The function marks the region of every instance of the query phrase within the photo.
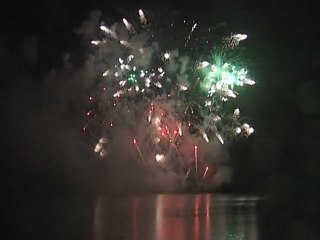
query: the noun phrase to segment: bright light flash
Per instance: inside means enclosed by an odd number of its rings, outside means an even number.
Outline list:
[[[123,22],[125,26],[128,31],[132,31],[133,29],[132,30],[132,25],[124,18],[123,17]]]
[[[162,154],[156,154],[156,156],[155,157],[157,162],[159,163],[163,163],[165,160],[165,156]]]
[[[110,70],[106,70],[103,74],[103,76],[108,76],[110,72]]]
[[[94,110],[89,110],[91,111],[88,111],[86,115],[89,116],[90,116],[93,111]]]
[[[218,139],[222,145],[223,143],[224,145],[224,141],[221,135],[217,132],[215,134]]]
[[[170,58],[170,54],[171,53],[167,52],[163,54],[164,59],[167,60]]]
[[[159,88],[162,88],[162,84],[160,82],[155,82],[157,83],[153,84]]]
[[[246,130],[247,131],[250,127],[250,125],[246,123],[245,122],[242,126],[242,128]]]
[[[179,88],[181,91],[185,91],[188,90],[188,87],[184,85],[180,85]]]
[[[106,144],[108,142],[107,138],[103,137],[99,139],[99,143]]]
[[[148,116],[148,122],[152,121],[151,120],[152,112],[150,109]]]
[[[100,26],[100,30],[105,31],[103,32],[108,32],[108,30],[109,30],[106,26],[102,25]]]
[[[179,123],[179,136],[182,136],[182,126],[181,125],[183,124]]]
[[[206,142],[208,143],[209,141],[209,139],[206,133],[204,132],[203,131],[202,135]]]
[[[247,132],[250,136],[254,131],[254,128],[250,127]]]
[[[121,90],[117,91],[117,92],[113,94],[113,97],[119,97],[125,92],[122,90]]]
[[[248,36],[245,34],[235,34],[234,33],[233,38],[235,38],[235,40],[239,41],[239,42],[244,40],[247,39]]]
[[[100,41],[98,40],[93,40],[92,39],[91,44],[95,45],[99,45]]]
[[[130,47],[130,43],[124,40],[121,40],[120,43],[121,44],[127,47]]]
[[[238,108],[237,107],[234,111],[234,116],[239,116],[240,114],[240,109]]]
[[[191,31],[192,32],[193,32],[197,25],[197,23],[195,23],[192,28]]]
[[[97,153],[101,151],[102,147],[103,146],[99,143],[97,143],[94,149],[94,153],[95,152]]]
[[[106,148],[106,143],[107,145],[108,141],[105,137],[101,137],[103,138],[100,138],[98,143],[96,145],[94,149],[94,152],[99,153],[100,156],[102,157],[106,156],[107,152],[105,148]]]
[[[160,119],[159,117],[155,117],[153,120],[153,124],[155,125],[159,125],[161,120]]]
[[[141,71],[140,73],[140,77],[143,77],[141,78],[145,77],[145,73],[142,69]]]
[[[129,55],[127,58],[127,62],[129,63],[134,59],[134,55]]]
[[[255,83],[255,81],[247,78],[246,77],[243,81],[244,84],[250,85],[254,85]]]
[[[229,89],[228,90],[227,88],[225,92],[228,97],[236,98],[237,97],[236,92],[233,91]]]
[[[111,35],[112,37],[116,39],[117,37],[114,31],[110,30],[110,29],[103,25],[100,26],[100,30],[101,30],[107,34]]]
[[[146,24],[147,21],[145,17],[144,13],[140,8],[139,11],[139,15],[140,21],[142,24]]]
[[[205,104],[206,108],[208,106],[210,106],[212,105],[212,101],[206,101]]]
[[[235,130],[235,134],[240,134],[241,132],[241,128],[240,127],[236,127]]]
[[[209,66],[209,62],[205,61],[204,61],[199,64],[199,68],[204,68],[208,66]]]
[[[217,115],[213,117],[213,121],[216,122],[221,121],[221,117]]]

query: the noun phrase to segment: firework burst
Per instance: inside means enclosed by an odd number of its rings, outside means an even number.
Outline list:
[[[152,26],[143,11],[139,9],[136,23],[130,23],[125,17],[122,22],[109,26],[102,24],[100,28],[103,38],[91,40],[92,45],[102,54],[105,68],[101,75],[100,83],[95,87],[96,96],[90,100],[95,101],[99,107],[95,110],[90,110],[87,115],[88,120],[83,129],[87,132],[94,121],[98,121],[100,128],[95,133],[99,141],[93,150],[102,157],[108,159],[108,153],[113,149],[108,149],[109,143],[114,138],[112,128],[127,129],[129,133],[123,141],[130,139],[137,151],[135,158],[140,158],[142,165],[151,171],[155,169],[170,170],[189,178],[193,166],[198,183],[203,184],[209,176],[210,168],[207,164],[203,171],[199,172],[201,162],[210,163],[210,159],[205,159],[200,153],[203,145],[218,142],[222,145],[236,136],[249,136],[255,131],[249,124],[241,121],[239,107],[228,113],[225,104],[229,101],[234,101],[238,97],[240,88],[255,84],[245,68],[234,65],[222,54],[225,48],[232,52],[248,35],[238,33],[223,37],[221,46],[207,46],[207,53],[201,54],[193,52],[194,47],[188,47],[194,45],[196,41],[192,42],[193,38],[197,39],[197,29],[201,27],[199,23],[186,24],[189,28],[180,44],[173,44],[169,49],[162,49],[163,43],[168,40],[158,37],[158,26]]]

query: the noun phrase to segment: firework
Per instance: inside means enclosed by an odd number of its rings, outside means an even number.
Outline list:
[[[246,39],[247,39],[247,35],[246,34],[242,34],[239,33],[235,34],[230,34],[230,36],[225,37],[224,40],[225,46],[229,48],[234,48],[240,44],[240,41],[242,41]]]
[[[140,148],[138,144],[136,139],[133,139],[133,142],[139,154],[140,158],[142,161],[145,167],[146,165],[147,167],[147,164],[142,153]]]
[[[197,26],[197,23],[195,23],[192,27],[190,32],[187,38],[187,40],[185,44],[186,47],[191,38],[191,36],[193,32]]]
[[[208,166],[207,166],[204,173],[203,174],[202,178],[201,179],[200,185],[202,185],[203,182],[208,172],[209,168]]]
[[[195,166],[196,176],[198,172],[198,146],[195,145],[194,148],[194,152]]]
[[[101,138],[100,138],[98,143],[96,145],[94,149],[94,152],[98,153],[101,157],[105,157],[107,154],[107,146],[108,142],[107,138],[103,137]]]
[[[110,128],[120,128],[129,132],[128,136],[137,136],[141,141],[134,139],[133,143],[144,166],[161,166],[180,173],[182,169],[188,169],[184,173],[187,179],[192,173],[192,167],[187,167],[193,157],[195,174],[199,172],[198,165],[207,159],[199,159],[198,150],[204,144],[214,144],[216,139],[222,145],[236,136],[250,136],[254,131],[253,127],[241,119],[239,107],[228,113],[227,102],[234,101],[238,96],[242,87],[254,85],[255,81],[250,78],[247,69],[231,60],[223,52],[226,48],[232,50],[248,37],[244,34],[231,34],[223,39],[221,46],[211,47],[208,43],[205,53],[193,52],[199,38],[196,34],[200,32],[201,24],[193,22],[187,25],[185,37],[179,41],[171,41],[168,33],[164,39],[160,33],[167,29],[152,26],[141,8],[136,16],[137,22],[123,18],[122,22],[111,26],[101,25],[100,30],[103,34],[102,39],[92,39],[91,44],[106,57],[102,60],[106,68],[101,73],[100,85],[95,86],[96,97],[89,97],[90,102],[96,102],[98,109],[90,109],[87,113],[88,121],[83,128],[84,132],[96,121],[103,122],[101,132],[111,138],[113,133]],[[106,159],[107,138],[98,136],[100,139],[93,150]],[[208,172],[208,166],[200,179],[202,183]],[[193,153],[188,152],[193,144],[194,149]],[[161,46],[171,46],[167,50]]]

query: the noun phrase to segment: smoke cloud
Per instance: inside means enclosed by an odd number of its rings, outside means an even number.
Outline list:
[[[24,121],[24,131],[30,152],[39,152],[42,157],[34,157],[38,161],[35,165],[46,165],[44,161],[40,163],[40,159],[47,159],[48,163],[56,165],[60,175],[54,176],[61,184],[66,181],[73,192],[85,191],[104,192],[163,191],[185,191],[196,181],[196,186],[208,190],[212,190],[231,180],[232,171],[229,166],[228,143],[222,144],[217,136],[204,137],[204,130],[192,131],[186,120],[180,118],[184,111],[194,111],[190,108],[184,109],[185,101],[176,97],[193,83],[190,73],[194,61],[187,51],[181,51],[175,43],[165,50],[161,41],[170,41],[170,38],[159,39],[151,33],[147,24],[143,31],[132,30],[130,25],[126,26],[125,21],[107,25],[101,22],[101,12],[95,10],[90,13],[89,18],[73,31],[88,45],[84,59],[80,64],[72,52],[62,54],[61,59],[62,67],[54,69],[46,74],[44,84],[40,87],[38,96],[32,96],[37,102],[33,110]],[[37,40],[31,37],[24,40],[22,51],[31,66],[39,60],[37,46]],[[137,76],[133,76],[133,81],[143,75],[144,84],[130,88],[119,88],[120,81],[115,85],[115,79],[128,79],[134,70]],[[212,125],[212,120],[204,119],[205,127],[217,131]],[[138,30],[141,22],[129,23]],[[170,87],[174,85],[181,86],[179,90]],[[123,97],[125,101],[117,101]],[[144,94],[134,94],[140,91]],[[162,81],[164,75],[166,80]]]

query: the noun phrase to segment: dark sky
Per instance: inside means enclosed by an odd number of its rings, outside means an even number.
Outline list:
[[[180,10],[187,16],[192,16],[204,22],[226,22],[234,28],[249,35],[247,46],[257,85],[242,101],[247,107],[247,114],[253,118],[257,132],[249,141],[239,143],[231,149],[232,163],[235,170],[232,191],[262,191],[267,193],[281,190],[272,188],[275,184],[288,189],[294,194],[305,193],[306,189],[316,189],[320,182],[319,142],[320,130],[320,92],[319,55],[320,51],[317,7],[310,1],[302,1],[295,3],[291,1],[266,1],[258,3],[252,0],[204,1],[115,1],[81,0],[77,1],[41,0],[37,1],[10,1],[1,7],[0,51],[1,55],[0,73],[2,84],[2,128],[4,147],[2,160],[6,171],[2,185],[11,192],[92,192],[100,188],[97,184],[103,173],[99,162],[87,162],[84,156],[88,154],[81,143],[76,143],[69,152],[64,145],[70,144],[81,126],[81,111],[69,101],[62,117],[57,112],[61,103],[59,97],[50,91],[46,81],[54,69],[57,73],[63,66],[66,53],[71,53],[71,61],[78,65],[84,59],[86,48],[82,39],[73,31],[89,18],[91,10],[100,10],[104,18],[120,18],[122,9],[132,12],[139,8],[150,9],[154,14]],[[68,76],[62,75],[62,79]]]

